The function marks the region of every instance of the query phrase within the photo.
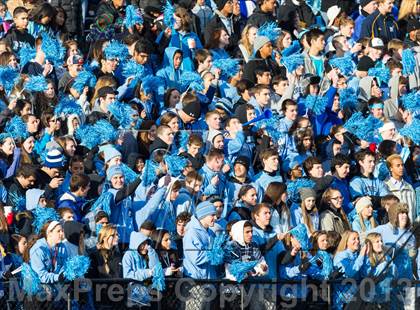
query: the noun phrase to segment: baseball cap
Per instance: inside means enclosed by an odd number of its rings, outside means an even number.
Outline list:
[[[384,43],[383,43],[382,39],[378,38],[375,37],[370,40],[369,46],[373,48],[381,49],[385,47]]]
[[[188,115],[189,116],[194,118],[195,119],[199,119],[201,114],[201,108],[199,102],[192,102],[185,105],[183,105],[182,111]]]
[[[341,8],[340,8],[336,5],[335,5],[331,7],[327,10],[328,26],[331,27],[334,21],[340,13],[341,12]]]

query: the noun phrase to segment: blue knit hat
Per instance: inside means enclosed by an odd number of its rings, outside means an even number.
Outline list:
[[[212,203],[208,201],[204,201],[199,204],[198,205],[196,208],[196,216],[198,220],[200,220],[209,215],[215,215],[216,213],[216,209],[213,203]]]
[[[50,168],[62,168],[64,165],[64,158],[62,154],[59,150],[55,149],[51,149],[53,150],[48,151],[43,166]]]
[[[119,156],[120,157],[122,156],[120,152],[112,146],[111,145],[107,145],[102,149],[104,153],[104,162],[106,163],[112,159]]]
[[[120,165],[114,165],[110,167],[109,167],[107,171],[107,180],[109,181],[111,180],[113,176],[118,175],[123,175],[123,171]]]

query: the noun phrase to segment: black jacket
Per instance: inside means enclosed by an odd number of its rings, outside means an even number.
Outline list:
[[[156,150],[162,150],[169,151],[170,148],[171,147],[159,138],[157,136],[156,138],[153,142],[149,147],[149,153],[151,154]]]
[[[230,35],[229,39],[230,43],[225,49],[227,51],[233,56],[238,48],[237,46],[240,38],[241,32],[241,25],[239,19],[233,18],[232,21],[232,25],[233,31]],[[215,30],[220,28],[224,29],[228,33],[229,33],[228,29],[227,29],[219,16],[215,14],[208,24],[204,32],[205,45],[208,45],[211,40],[212,35]]]
[[[98,250],[90,254],[90,258],[91,262],[89,270],[87,276],[89,278],[122,278],[122,264],[121,266],[122,257],[121,253],[116,249],[112,250]],[[109,274],[105,270],[105,259],[103,254],[108,254],[108,260]]]
[[[277,12],[279,24],[281,28],[290,32],[291,34],[296,28],[296,17],[298,18],[301,28],[307,28],[315,23],[315,17],[310,7],[303,1],[302,1],[301,5],[297,6],[290,0],[286,0],[286,2],[278,8]]]
[[[259,58],[258,58],[250,60],[248,63],[245,64],[243,71],[243,79],[246,79],[255,84],[256,84],[256,77],[255,72],[257,68],[262,67],[268,67],[269,70],[273,76],[279,75],[286,76],[286,71],[284,67],[281,67],[277,65],[277,63],[270,58],[265,59]]]
[[[278,22],[277,21],[273,13],[270,13],[262,12],[260,8],[256,8],[250,17],[248,18],[247,23],[248,25],[252,25],[256,27],[260,27],[266,23],[274,22]]]

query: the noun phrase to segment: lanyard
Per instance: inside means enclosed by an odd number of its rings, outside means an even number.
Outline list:
[[[52,267],[51,265],[52,269],[52,273],[54,271],[56,264],[57,256],[58,252],[58,248],[56,246],[53,251],[50,250],[51,257]]]

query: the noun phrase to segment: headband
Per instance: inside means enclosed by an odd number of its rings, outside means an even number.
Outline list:
[[[46,232],[48,233],[52,231],[57,225],[61,225],[60,222],[56,221],[52,221],[49,225]]]
[[[384,104],[382,103],[376,103],[372,105],[371,104],[370,109],[378,108],[382,109],[384,108]]]

